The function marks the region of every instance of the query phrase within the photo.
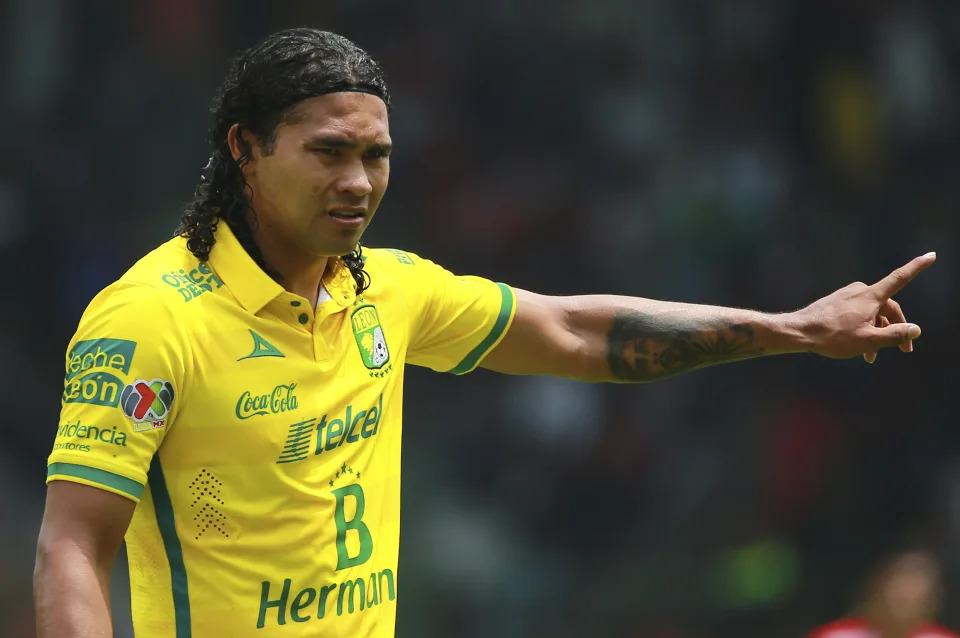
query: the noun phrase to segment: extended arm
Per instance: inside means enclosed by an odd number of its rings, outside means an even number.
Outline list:
[[[121,496],[88,486],[64,481],[55,481],[49,484],[45,511],[38,542],[34,579],[34,589],[38,638],[98,638],[113,636],[109,604],[110,575],[113,564],[136,504]]]
[[[912,339],[919,337],[919,327],[907,323],[898,304],[890,298],[915,276],[934,262],[933,254],[919,257],[872,286],[860,283],[849,285],[794,313],[769,314],[747,310],[604,295],[568,297],[547,297],[518,289],[516,317],[504,340],[480,363],[485,368],[512,374],[544,374],[593,381],[640,382],[651,381],[710,365],[764,355],[797,352],[814,352],[837,359],[862,355],[872,362],[879,347],[898,346],[904,351],[912,350]]]

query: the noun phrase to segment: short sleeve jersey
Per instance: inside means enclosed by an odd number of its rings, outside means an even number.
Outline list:
[[[477,277],[457,276],[413,254],[393,249],[364,249],[371,286],[358,296],[350,272],[338,260],[323,278],[328,297],[313,310],[309,301],[283,289],[254,263],[225,224],[221,224],[208,262],[198,262],[178,237],[153,250],[91,301],[67,350],[61,416],[48,468],[48,480],[74,481],[119,494],[138,503],[126,535],[135,635],[145,638],[300,636],[390,637],[394,635],[400,512],[401,402],[405,362],[460,374],[471,371],[505,334],[513,318],[516,297],[510,287]]]

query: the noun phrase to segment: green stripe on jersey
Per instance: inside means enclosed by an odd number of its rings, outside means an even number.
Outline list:
[[[176,530],[172,505],[169,493],[166,486],[158,454],[154,453],[148,475],[148,481],[153,499],[155,514],[170,568],[175,620],[176,638],[192,638],[190,605],[187,578],[181,545]]]
[[[56,475],[68,476],[87,480],[122,492],[129,495],[138,500],[140,499],[144,486],[136,481],[111,472],[73,463],[56,462],[49,465],[47,475],[49,477]]]
[[[512,315],[514,303],[514,296],[512,290],[504,284],[496,283],[502,295],[501,310],[490,332],[459,364],[448,372],[455,374],[463,374],[473,369],[490,348],[502,335]]]

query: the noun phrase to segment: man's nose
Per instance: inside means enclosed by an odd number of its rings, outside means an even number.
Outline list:
[[[345,167],[338,183],[338,188],[343,192],[347,192],[358,197],[363,197],[372,193],[372,185],[362,161],[358,159]]]

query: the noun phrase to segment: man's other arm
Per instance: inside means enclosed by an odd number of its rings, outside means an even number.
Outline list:
[[[45,510],[38,541],[34,578],[34,591],[38,638],[96,638],[113,636],[109,603],[111,570],[136,504],[127,498],[94,487],[66,481],[53,481],[48,486]]]
[[[517,289],[517,309],[512,325],[500,344],[479,364],[486,369],[513,374],[543,374],[591,381],[648,382],[711,365],[760,356],[796,352],[813,352],[833,358],[863,356],[872,363],[879,348],[896,346],[905,352],[912,350],[912,340],[919,336],[919,326],[907,323],[899,304],[890,298],[936,260],[933,254],[918,257],[873,285],[853,283],[795,312],[773,315],[749,310],[606,295],[548,297]]]

